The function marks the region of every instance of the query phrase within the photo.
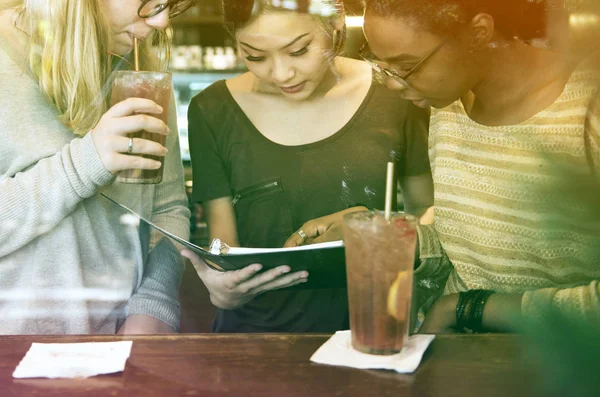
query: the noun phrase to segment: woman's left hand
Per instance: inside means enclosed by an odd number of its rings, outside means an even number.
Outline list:
[[[438,299],[429,311],[418,333],[427,334],[441,334],[456,333],[456,307],[458,303],[459,294],[450,294],[442,297]]]
[[[302,225],[300,229],[306,236],[304,239],[298,231],[288,238],[284,245],[284,248],[339,240],[343,238],[343,232],[342,228],[344,215],[348,213],[368,210],[365,206],[357,206],[322,217],[311,220]]]

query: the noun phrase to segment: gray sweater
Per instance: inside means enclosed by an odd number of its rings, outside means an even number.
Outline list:
[[[90,134],[80,138],[58,121],[56,109],[41,95],[38,84],[23,66],[20,43],[16,43],[0,31],[0,334],[68,334],[115,333],[127,315],[142,314],[153,316],[178,329],[180,316],[177,294],[184,264],[177,250],[171,242],[143,225],[139,226],[119,209],[99,195],[105,193],[182,238],[189,238],[189,217],[177,134],[172,132],[167,141],[169,152],[165,165],[163,183],[156,185],[129,185],[116,182],[114,176],[103,167]],[[169,124],[172,131],[177,131],[175,109],[172,103]]]

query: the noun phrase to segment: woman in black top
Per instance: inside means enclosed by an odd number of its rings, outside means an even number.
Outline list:
[[[225,22],[234,35],[249,71],[230,80],[217,82],[193,99],[188,115],[194,182],[193,200],[204,203],[211,238],[219,238],[231,246],[262,247],[281,247],[306,221],[325,216],[338,219],[345,213],[370,207],[383,208],[386,163],[394,160],[408,209],[418,214],[432,204],[431,181],[427,152],[426,134],[428,114],[373,81],[370,66],[362,62],[337,56],[344,41],[345,26],[341,3],[334,0],[298,1],[293,10],[248,0],[223,0]],[[306,281],[306,272],[289,273],[287,265],[255,276],[259,264],[234,272],[219,273],[211,269],[190,252],[184,252],[192,261],[211,295],[211,300],[219,309],[212,329],[217,332],[331,332],[348,327],[347,293],[345,289],[332,289],[289,291],[280,289]]]

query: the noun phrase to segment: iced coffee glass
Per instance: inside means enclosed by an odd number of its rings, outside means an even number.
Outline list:
[[[167,123],[171,96],[172,78],[171,73],[139,71],[117,71],[114,75],[111,98],[111,106],[131,97],[149,99],[155,102],[163,108],[163,113],[159,114],[152,114],[151,117],[156,117]],[[162,182],[164,163],[164,157],[145,155],[143,157],[152,159],[161,162],[161,168],[154,170],[148,170],[134,169],[121,171],[116,180],[122,183],[151,184],[156,184]],[[139,138],[154,141],[164,146],[166,142],[166,135],[151,133],[144,131],[140,131],[128,136],[134,138]]]
[[[399,353],[408,337],[410,318],[410,308],[415,250],[417,218],[403,213],[392,213],[390,220],[386,220],[382,212],[372,211],[348,213],[344,218],[344,237],[350,317],[350,325],[353,348],[364,353],[382,355]]]

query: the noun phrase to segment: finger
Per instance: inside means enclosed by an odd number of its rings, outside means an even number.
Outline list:
[[[160,156],[162,157],[168,155],[168,149],[162,145],[156,142],[150,140],[139,138],[133,138],[132,145],[132,150],[131,154],[138,154]],[[129,137],[115,137],[114,142],[114,151],[121,153],[127,153],[129,148]]]
[[[327,234],[325,234],[311,240],[310,244],[316,244],[324,242],[330,241],[328,238]]]
[[[288,238],[283,246],[285,248],[296,247],[302,245],[303,242],[302,239],[296,231],[294,234],[293,234]]]
[[[236,271],[228,272],[227,275],[228,279],[226,283],[229,288],[232,289],[241,284],[245,282],[255,276],[257,272],[259,272],[262,268],[262,264],[253,264],[241,269]]]
[[[314,239],[318,237],[327,231],[331,225],[331,222],[325,222],[320,219],[309,221],[309,222],[305,223],[301,229],[304,231],[307,236],[307,240]]]
[[[290,272],[290,267],[286,265],[280,266],[273,269],[268,270],[261,274],[254,277],[243,283],[240,283],[239,286],[242,291],[250,291],[261,286],[270,282],[277,278]]]
[[[308,272],[304,271],[296,272],[288,275],[282,276],[270,282],[264,284],[255,288],[250,291],[253,295],[258,294],[269,291],[285,288],[302,283],[307,282],[308,278]]]
[[[124,135],[141,131],[164,135],[168,135],[170,131],[169,127],[161,120],[153,116],[141,114],[129,116],[120,118],[116,127],[114,130],[114,134],[120,135]]]
[[[181,255],[189,260],[199,276],[202,279],[204,275],[211,270],[209,266],[198,256],[193,252],[185,249],[180,252]]]
[[[434,222],[434,207],[432,206],[427,209],[425,213],[421,216],[420,220],[420,224],[427,225],[433,224]]]
[[[164,109],[155,102],[151,100],[147,99],[139,98],[129,98],[116,104],[107,112],[110,116],[119,118],[128,116],[137,113],[163,114]]]
[[[161,161],[151,159],[138,156],[122,154],[115,154],[113,158],[114,169],[121,170],[137,169],[148,170],[155,170],[160,168],[162,164]]]
[[[319,235],[318,234],[317,224],[314,220],[305,223],[294,233],[288,239],[284,245],[284,248],[295,247],[304,245],[313,238]],[[304,239],[299,232],[301,231],[307,236]]]
[[[331,228],[332,224],[332,223],[320,223],[316,225],[316,230],[315,234],[317,237],[322,235],[328,231]]]
[[[330,229],[321,235],[315,238],[311,241],[311,244],[323,243],[325,242],[336,241],[342,239],[343,239],[343,231],[338,229],[336,233],[331,229]]]

